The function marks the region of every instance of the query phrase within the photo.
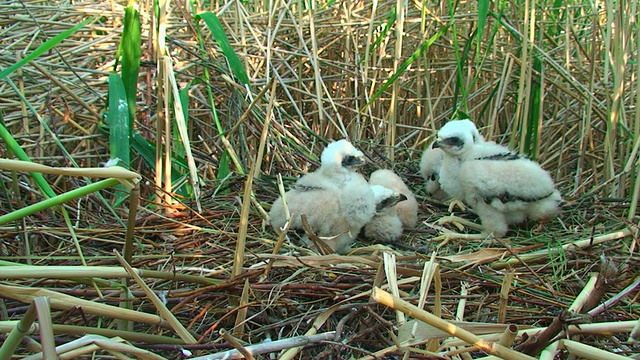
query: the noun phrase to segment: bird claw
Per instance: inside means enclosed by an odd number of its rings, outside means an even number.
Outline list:
[[[441,226],[446,224],[450,224],[456,227],[460,231],[464,231],[465,227],[470,228],[477,230],[482,230],[482,226],[479,225],[471,221],[452,215],[444,216],[437,220],[436,224]]]
[[[448,208],[448,212],[452,213],[454,208],[457,207],[463,212],[467,211],[466,210],[466,206],[463,202],[456,199],[452,199],[450,203]]]
[[[459,233],[446,231],[435,237],[430,240],[434,242],[440,241],[441,242],[438,246],[439,249],[448,243],[453,240],[463,240],[467,241],[474,240],[483,240],[487,237],[482,234],[469,234]]]

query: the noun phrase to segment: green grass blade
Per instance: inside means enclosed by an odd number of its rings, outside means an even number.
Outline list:
[[[93,183],[50,198],[42,201],[22,208],[7,214],[0,216],[0,225],[13,221],[40,211],[45,210],[72,200],[119,184],[117,179],[110,178]]]
[[[92,17],[80,23],[72,28],[68,29],[53,37],[48,40],[41,45],[23,59],[12,65],[6,69],[0,72],[0,79],[3,79],[10,74],[27,63],[31,61],[48,51],[74,33],[89,23],[96,19]]]
[[[489,12],[490,0],[478,0],[478,14],[477,29],[476,38],[477,42],[476,49],[476,56],[479,56],[481,52],[482,46],[483,33],[488,15]]]
[[[213,91],[211,86],[207,86],[207,100],[210,107],[214,122],[219,133],[222,141],[228,143],[222,124],[218,116],[217,108],[214,99]],[[206,56],[207,54],[206,48],[207,46],[202,35],[202,31],[198,21],[194,23],[196,31],[199,46],[202,56]],[[223,154],[222,156],[227,156],[236,166],[236,170],[241,174],[245,174],[244,168],[234,155],[227,150]],[[209,71],[206,66],[204,69],[204,79],[206,84],[209,84],[211,79]],[[192,9],[193,13],[195,10],[195,5]],[[198,15],[193,15],[197,20]],[[239,71],[244,72],[244,67]],[[231,50],[234,55],[236,54]]]
[[[363,111],[383,94],[403,73],[413,62],[417,59],[439,38],[446,32],[450,25],[447,25],[443,27],[435,34],[420,46],[398,69],[374,94],[368,102],[359,111]]]
[[[471,46],[477,36],[478,29],[475,30],[465,44],[461,53],[456,52],[457,59],[456,60],[456,85],[454,89],[453,102],[454,106],[453,113],[454,118],[458,117],[457,112],[468,112],[468,105],[467,103],[469,91],[473,86],[472,82],[467,85],[464,77],[466,73],[465,66],[467,63],[471,50]],[[457,100],[459,96],[461,100]]]
[[[525,145],[525,152],[531,159],[535,160],[538,154],[539,138],[539,129],[541,116],[542,86],[542,73],[543,69],[541,59],[537,56],[533,56],[533,70],[530,93],[529,116],[526,129],[522,129],[526,132],[524,137]]]
[[[140,67],[141,51],[141,28],[140,17],[138,12],[132,4],[125,9],[124,26],[120,48],[122,59],[121,74],[128,104],[129,116],[131,123],[135,119],[135,115],[137,92],[138,76]]]
[[[218,180],[222,180],[228,177],[231,172],[230,167],[230,157],[227,151],[224,151],[220,159],[219,165],[218,168],[217,178]]]
[[[116,74],[109,74],[109,110],[108,117],[110,134],[109,132],[110,156],[111,159],[118,159],[118,164],[124,167],[129,167],[131,155],[130,148],[130,140],[131,128],[130,113],[126,95],[124,85],[120,76]],[[128,192],[120,185],[115,188],[122,191],[116,191],[114,204],[121,204],[128,196]]]
[[[369,47],[369,51],[372,52],[376,49],[379,48],[389,32],[396,20],[397,16],[395,7],[390,10],[386,16],[386,21],[385,25],[381,27],[376,36]],[[361,65],[365,58],[365,57],[363,56],[360,63]]]
[[[26,153],[13,137],[6,127],[2,124],[0,124],[0,137],[4,142],[7,148],[11,150],[19,160],[26,161],[32,161]],[[45,197],[50,198],[56,195],[52,189],[49,184],[41,173],[32,172],[30,174]]]
[[[179,194],[187,198],[193,198],[194,194],[193,188],[188,181],[182,181],[181,186],[176,186],[176,180],[181,180],[188,172],[188,167],[186,168],[172,167],[172,180],[174,191]],[[176,138],[174,142],[174,153],[172,157],[173,158],[177,157],[181,159],[186,159],[186,153],[184,145],[181,139],[180,133],[176,123],[174,121],[174,128],[173,133]],[[182,105],[183,115],[188,127],[189,113],[189,94],[191,83],[179,92],[179,99]]]
[[[131,126],[129,107],[127,100],[127,94],[122,80],[118,74],[109,74],[109,112],[108,114],[109,128],[110,159],[119,159],[125,166],[129,166],[130,162],[130,135],[132,131]]]
[[[250,84],[246,71],[243,64],[233,49],[229,41],[225,31],[217,16],[211,12],[206,12],[199,15],[199,16],[207,25],[226,58],[232,72],[235,76],[242,84],[246,85]]]

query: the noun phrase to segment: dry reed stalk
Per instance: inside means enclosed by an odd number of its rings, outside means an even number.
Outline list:
[[[166,328],[170,328],[168,322],[156,315],[148,314],[131,310],[123,309],[108,305],[101,304],[48,290],[44,289],[25,288],[16,286],[0,285],[4,296],[18,300],[26,303],[39,296],[45,296],[49,297],[52,308],[56,309],[69,310],[75,307],[81,307],[85,313],[94,314],[111,318],[115,318],[139,322],[156,325]]]
[[[505,323],[506,316],[509,297],[510,287],[515,275],[514,271],[508,271],[505,275],[501,287],[499,305],[498,314],[498,318],[497,323]]]
[[[245,281],[239,301],[235,322],[232,334],[226,334],[229,336],[237,337],[241,337],[246,334],[244,334],[244,325],[247,318],[249,298],[249,292],[250,288],[249,279],[245,279]]]
[[[383,258],[384,268],[387,282],[390,292],[396,297],[400,296],[397,279],[396,264],[396,260],[394,254],[387,252],[383,252]],[[396,322],[400,325],[404,324],[407,321],[403,313],[399,311],[396,311]]]
[[[110,339],[96,335],[85,335],[79,339],[71,341],[65,344],[58,346],[55,350],[60,359],[72,359],[81,357],[95,352],[99,350],[104,350],[120,357],[125,357],[124,353],[129,353],[146,360],[162,360],[166,359],[147,350],[141,349],[124,343],[123,339],[117,337]],[[24,359],[31,360],[49,359],[41,354],[35,354],[30,356],[24,357]]]
[[[60,335],[71,335],[79,337],[89,333],[106,337],[120,337],[131,342],[143,342],[149,344],[181,345],[185,343],[181,339],[166,336],[156,335],[130,331],[124,331],[112,329],[90,327],[69,325],[63,325],[52,323],[53,334]],[[18,321],[0,321],[0,333],[9,333],[17,325]],[[38,331],[39,327],[33,325],[27,330],[27,334],[32,334]]]
[[[409,315],[419,320],[426,322],[435,327],[465,341],[483,351],[500,357],[506,359],[520,360],[527,359],[533,359],[532,357],[504,347],[496,343],[489,343],[473,334],[418,308],[411,304],[390,294],[379,288],[375,288],[372,295],[374,299],[384,305],[400,310]]]
[[[560,339],[559,342],[561,347],[567,350],[570,354],[584,358],[590,360],[619,360],[628,359],[628,357],[616,354],[584,344],[574,341],[566,339]]]

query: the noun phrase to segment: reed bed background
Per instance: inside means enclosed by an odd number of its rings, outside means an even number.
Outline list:
[[[41,353],[48,359],[58,345],[67,358],[162,358],[215,357],[232,348],[251,359],[255,345],[276,344],[279,358],[386,358],[467,359],[492,355],[507,359],[640,358],[639,334],[637,216],[640,133],[640,46],[638,1],[573,2],[407,1],[269,1],[77,2],[36,1],[0,2],[0,86],[2,157],[24,161],[0,163],[2,182],[0,264],[0,358]],[[442,230],[434,222],[448,214],[447,206],[425,196],[418,170],[420,153],[449,118],[472,118],[488,139],[503,143],[539,161],[552,175],[568,203],[561,216],[540,229],[530,225],[512,230],[509,243],[443,242],[433,240]],[[278,196],[278,174],[287,189],[299,175],[314,169],[326,142],[348,136],[371,160],[364,173],[391,167],[405,179],[421,201],[419,226],[404,234],[401,244],[357,244],[358,250],[349,256],[317,255],[276,234],[265,222],[270,203]],[[106,163],[119,165],[131,171],[103,171]],[[438,331],[456,325],[457,338]],[[47,166],[40,168],[26,167],[26,161]],[[415,319],[429,323],[414,328]],[[473,213],[457,214],[475,220]]]

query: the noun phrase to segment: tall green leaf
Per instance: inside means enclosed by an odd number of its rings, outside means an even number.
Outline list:
[[[130,162],[130,135],[132,130],[130,126],[129,107],[123,82],[119,75],[115,74],[109,74],[109,111],[108,115],[109,129],[110,159],[119,159],[127,167]]]
[[[477,42],[476,49],[476,56],[479,56],[481,52],[482,46],[483,33],[485,26],[487,18],[489,12],[490,0],[478,0],[478,12],[477,31],[476,38]]]
[[[109,74],[109,112],[108,114],[109,128],[110,159],[119,159],[119,163],[127,167],[130,165],[130,151],[131,131],[129,110],[124,85],[120,76],[116,74]],[[116,194],[115,204],[119,204],[126,199],[128,195],[126,191],[117,191]],[[124,190],[123,185],[117,185],[116,189]]]
[[[526,129],[522,129],[526,132],[524,137],[526,154],[531,158],[535,160],[537,157],[539,142],[539,130],[541,114],[542,88],[542,70],[543,72],[542,62],[539,56],[533,56],[533,70],[530,93],[529,116]]]
[[[118,51],[117,58],[121,60],[121,74],[127,100],[129,112],[129,120],[133,122],[135,117],[138,77],[140,65],[141,53],[141,26],[140,17],[138,12],[132,4],[125,9],[124,25],[121,42]]]
[[[244,85],[249,85],[250,82],[243,64],[233,49],[229,41],[225,31],[217,15],[211,12],[204,12],[198,16],[205,22],[222,51],[228,62],[230,68],[235,77]]]

